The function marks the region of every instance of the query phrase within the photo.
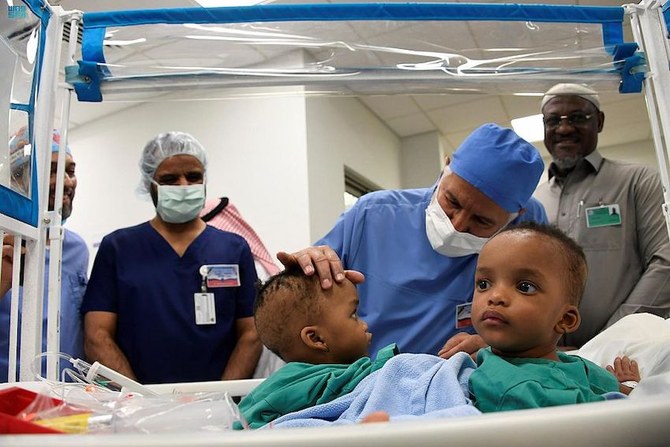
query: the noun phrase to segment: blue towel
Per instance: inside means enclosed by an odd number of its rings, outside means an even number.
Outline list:
[[[307,427],[352,424],[359,422],[363,417],[373,412],[382,410],[388,412],[392,421],[397,420],[417,418],[439,418],[481,414],[469,400],[468,378],[476,366],[468,354],[460,353],[447,360],[429,354],[401,354],[392,358],[379,370],[369,375],[350,393],[328,403],[312,407],[283,416],[262,428]]]

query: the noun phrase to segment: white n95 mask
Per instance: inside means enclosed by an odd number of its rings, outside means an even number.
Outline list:
[[[156,209],[158,214],[165,222],[172,223],[183,223],[188,222],[196,218],[204,206],[205,200],[205,184],[194,184],[192,185],[157,185],[157,202]]]
[[[457,231],[451,221],[437,201],[437,192],[437,188],[426,211],[426,234],[433,249],[443,255],[451,257],[461,257],[476,254],[480,252],[484,245],[490,238],[479,237],[471,234]],[[515,219],[519,213],[511,213],[508,223]]]

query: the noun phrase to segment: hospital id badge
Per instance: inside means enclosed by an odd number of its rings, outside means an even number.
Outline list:
[[[214,294],[212,293],[194,293],[195,316],[196,324],[199,325],[203,325],[216,324],[216,316]]]
[[[609,226],[621,225],[621,216],[620,209],[618,204],[612,204],[610,205],[605,205],[587,208],[585,209],[586,217],[586,223],[588,228],[593,228]]]
[[[460,329],[472,326],[471,313],[472,303],[464,303],[466,304],[461,304],[456,307],[455,320],[455,328]]]
[[[241,283],[238,264],[220,264],[216,265],[204,265],[200,267],[200,273],[205,281],[207,288],[235,287],[239,287]]]

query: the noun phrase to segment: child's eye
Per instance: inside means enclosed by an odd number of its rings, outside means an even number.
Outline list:
[[[533,293],[537,291],[537,289],[535,285],[531,283],[526,281],[521,281],[517,287],[520,292],[525,293]]]
[[[476,282],[476,286],[477,290],[482,291],[488,289],[490,286],[490,284],[488,280],[477,280]]]

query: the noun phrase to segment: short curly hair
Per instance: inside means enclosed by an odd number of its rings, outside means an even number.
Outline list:
[[[300,330],[319,319],[322,311],[320,300],[322,296],[317,276],[307,276],[298,268],[290,268],[271,277],[259,287],[254,307],[254,315],[257,332],[262,343],[269,349],[285,361],[292,361],[286,356],[300,339]]]
[[[583,250],[581,246],[556,226],[527,221],[513,226],[507,227],[500,231],[497,235],[509,232],[531,232],[536,233],[550,240],[557,248],[557,253],[563,257],[564,263],[566,268],[565,277],[568,286],[569,300],[570,304],[578,306],[580,302],[585,289],[588,272],[587,261]]]

